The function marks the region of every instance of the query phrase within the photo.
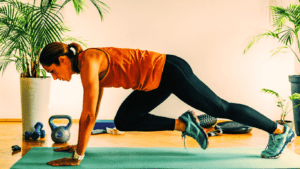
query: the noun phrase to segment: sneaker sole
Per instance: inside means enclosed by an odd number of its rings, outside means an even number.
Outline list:
[[[293,136],[291,140],[289,142],[285,142],[287,143],[285,144],[282,151],[280,151],[282,152],[277,155],[272,157],[266,157],[261,154],[262,159],[263,158],[272,159],[277,159],[284,153],[286,146],[287,148],[290,144],[294,143],[296,136],[295,138],[295,133],[293,133],[293,135],[291,136]]]

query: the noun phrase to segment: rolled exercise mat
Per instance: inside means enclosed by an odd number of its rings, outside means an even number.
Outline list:
[[[53,152],[54,147],[34,147],[26,153],[17,163],[12,166],[12,169],[19,169],[23,168],[30,169],[63,169],[112,168],[215,168],[293,168],[300,168],[300,164],[299,162],[300,156],[294,152],[286,149],[283,155],[277,159],[266,159],[261,157],[260,154],[265,148],[264,147],[236,148],[210,148],[203,150],[200,148],[190,148],[186,149],[182,148],[152,148],[108,147],[88,147],[85,154],[85,157],[79,166],[64,166],[54,167],[46,164],[47,162],[58,159],[71,156],[71,153],[65,152]]]
[[[94,127],[91,134],[94,135],[96,134],[107,133],[106,127],[107,129],[107,127],[110,128],[115,128],[114,121],[115,120],[96,120]]]

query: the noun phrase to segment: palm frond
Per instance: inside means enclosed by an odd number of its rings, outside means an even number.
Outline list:
[[[51,5],[51,7],[46,11],[40,10],[42,9],[37,9],[34,15],[33,16],[32,20],[33,20],[37,21],[33,23],[32,27],[31,40],[32,46],[35,46],[39,48],[43,48],[46,45],[50,43],[61,39],[61,35],[64,31],[62,27],[63,22],[59,15],[61,13],[54,15],[54,14],[59,8],[55,5]]]
[[[271,8],[272,12],[273,22],[273,26],[274,26],[278,28],[278,30],[282,30],[281,29],[284,24],[285,26],[286,18],[288,15],[286,12],[286,9],[282,8],[284,7],[274,6],[269,7]]]
[[[3,56],[1,57],[0,58],[0,73],[2,70],[2,77],[7,67],[10,63],[14,62],[14,60],[12,59],[4,58]]]
[[[2,43],[1,48],[2,49],[1,54],[3,55],[7,55],[9,56],[18,52],[22,55],[26,55],[29,48],[28,49],[29,45],[30,47],[28,39],[28,35],[26,34],[22,31],[15,31],[15,32],[10,34],[10,35],[11,36],[6,39],[6,43]]]
[[[15,55],[14,57],[16,58],[15,63],[16,68],[17,72],[21,74],[23,72],[22,65],[22,58]]]
[[[85,0],[72,0],[74,7],[75,10],[77,14],[80,14],[81,11],[83,11],[84,7],[88,6],[85,4]]]
[[[284,49],[288,49],[288,47],[287,46],[281,46],[283,47],[279,47],[271,51],[271,53],[273,53],[271,56],[271,57],[277,55],[279,53],[285,53],[288,51],[283,51],[285,52],[281,51]]]
[[[68,43],[77,42],[81,44],[87,48],[87,45],[84,41],[86,40],[83,40],[79,37],[76,38],[76,37],[65,36],[61,41],[61,42]]]
[[[297,22],[299,19],[299,5],[295,4],[290,4],[286,9],[288,16],[289,21],[293,23],[297,23]]]
[[[101,22],[104,18],[104,14],[107,12],[108,14],[108,10],[106,8],[110,9],[109,8],[105,3],[104,3],[99,0],[90,0],[94,5],[97,9],[101,18]]]
[[[279,33],[282,34],[283,32],[283,35],[279,38],[279,42],[280,42],[286,45],[291,45],[293,42],[294,31],[293,33],[294,30],[290,27],[288,26],[284,26],[286,29]]]
[[[250,48],[264,37],[269,38],[267,37],[279,38],[278,34],[275,33],[269,30],[266,31],[268,32],[260,34],[251,39],[248,44],[244,50],[243,54],[244,52],[244,54],[248,52]]]
[[[64,3],[63,3],[58,11],[60,11],[63,7],[64,9],[64,6],[68,4],[68,3],[72,1],[70,0],[65,0]]]

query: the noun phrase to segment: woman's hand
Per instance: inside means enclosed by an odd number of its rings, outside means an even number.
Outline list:
[[[53,150],[59,152],[64,151],[70,151],[68,152],[72,153],[77,149],[77,145],[69,145],[69,146],[57,148]]]
[[[57,166],[73,166],[80,165],[81,161],[82,160],[74,159],[71,157],[67,157],[69,158],[64,158],[56,160],[51,161],[47,163],[48,165]]]
[[[72,157],[67,157],[69,158],[64,158],[51,161],[47,163],[48,165],[57,166],[73,166],[78,165],[82,162],[81,161],[76,159],[72,159]],[[53,150],[57,152],[66,151],[70,151],[68,152],[72,153],[77,149],[77,145],[69,145],[69,146],[57,148]]]

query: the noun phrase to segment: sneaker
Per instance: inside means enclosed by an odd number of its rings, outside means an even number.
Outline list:
[[[284,133],[282,134],[269,134],[269,141],[267,146],[265,150],[263,152],[262,150],[261,156],[264,158],[271,158],[276,159],[280,157],[286,147],[292,143],[295,139],[295,134],[293,130],[286,125],[284,125],[285,129]]]
[[[200,125],[200,122],[196,115],[193,111],[189,110],[180,116],[179,119],[183,121],[186,125],[186,131],[184,132],[182,132],[182,136],[184,139],[184,147],[186,148],[185,144],[185,140],[186,136],[187,135],[197,140],[198,143],[202,149],[206,149],[208,145],[208,135]]]

